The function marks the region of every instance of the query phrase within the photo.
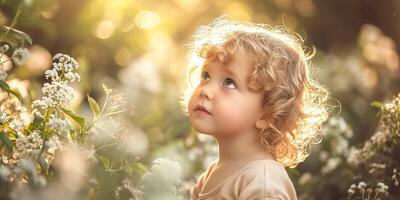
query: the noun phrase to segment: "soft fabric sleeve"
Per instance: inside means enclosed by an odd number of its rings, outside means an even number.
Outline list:
[[[199,196],[199,194],[202,188],[205,181],[205,180],[211,171],[213,167],[216,163],[216,161],[215,161],[207,167],[206,171],[205,171],[201,174],[197,180],[197,182],[195,186],[191,188],[190,193],[190,200],[197,200]]]
[[[202,186],[203,182],[205,178],[206,172],[202,174],[201,174],[197,181],[196,185],[191,188],[190,193],[190,199],[193,200],[197,200]]]
[[[283,169],[279,169],[274,166],[264,164],[262,167],[262,170],[258,170],[250,171],[242,176],[241,179],[243,178],[240,190],[239,200],[297,200],[294,189],[289,178],[285,176]],[[258,171],[258,174],[255,172]]]

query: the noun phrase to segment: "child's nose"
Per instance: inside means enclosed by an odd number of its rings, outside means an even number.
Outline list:
[[[214,95],[213,92],[213,88],[212,84],[208,84],[204,85],[201,89],[200,96],[208,99],[213,99]]]

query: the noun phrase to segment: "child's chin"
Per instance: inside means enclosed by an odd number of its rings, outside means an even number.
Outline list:
[[[208,135],[212,135],[209,130],[205,129],[207,128],[197,126],[193,124],[192,125],[193,129],[197,131],[199,133]]]

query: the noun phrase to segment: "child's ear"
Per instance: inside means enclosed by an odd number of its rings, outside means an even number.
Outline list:
[[[268,122],[266,120],[262,119],[258,119],[256,122],[255,127],[256,125],[256,128],[260,129],[264,129],[268,124]]]

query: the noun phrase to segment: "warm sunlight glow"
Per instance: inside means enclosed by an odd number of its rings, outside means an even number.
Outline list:
[[[106,39],[110,38],[113,34],[115,29],[115,25],[112,21],[108,20],[102,20],[98,25],[95,32],[96,36],[101,39]]]
[[[137,14],[135,18],[135,22],[138,27],[142,29],[147,29],[147,30],[155,28],[160,22],[160,17],[158,13],[147,10],[142,10]]]

